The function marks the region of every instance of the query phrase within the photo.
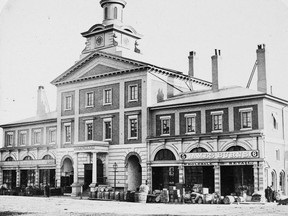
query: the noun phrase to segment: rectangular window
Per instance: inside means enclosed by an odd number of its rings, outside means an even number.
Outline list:
[[[68,124],[64,124],[64,134],[65,132],[64,137],[64,142],[67,143],[71,143],[71,124],[70,123]]]
[[[172,117],[168,116],[162,116],[164,117],[160,117],[161,123],[161,135],[170,135],[170,118]]]
[[[187,114],[185,115],[186,121],[186,134],[188,134],[195,133],[196,131],[196,114]]]
[[[103,102],[104,100],[104,105],[112,104],[112,89],[105,89],[104,92],[104,99]]]
[[[6,135],[6,146],[12,146],[14,143],[14,133],[12,132],[7,132]]]
[[[87,93],[86,94],[86,107],[93,107],[94,105],[94,93],[93,92],[89,92]]]
[[[134,85],[129,85],[129,91],[128,93],[129,101],[137,101],[138,99],[138,85],[136,84]]]
[[[244,109],[239,109],[240,114],[241,118],[241,129],[243,130],[248,129],[252,129],[252,114],[253,108],[242,108]]]
[[[20,131],[19,137],[19,141],[20,145],[26,145],[27,143],[27,132],[25,131]]]
[[[223,129],[223,111],[219,111],[215,112],[211,112],[212,118],[212,132],[218,131],[222,131]]]
[[[104,127],[103,126],[104,130],[104,140],[111,140],[112,138],[112,119],[110,118],[105,118],[107,119],[103,119]]]
[[[280,160],[280,150],[278,148],[276,151],[276,160]]]
[[[50,140],[48,140],[49,144],[52,144],[56,142],[56,128],[52,128],[54,129],[49,129],[48,139]]]
[[[138,116],[136,115],[132,116],[129,116],[128,119],[128,138],[131,139],[137,139],[138,137]]]
[[[65,99],[65,110],[71,110],[72,108],[72,96],[66,96]]]
[[[33,144],[41,144],[41,130],[39,129],[35,130],[33,130]]]
[[[87,120],[85,123],[85,140],[90,141],[88,140],[93,140],[93,120]]]

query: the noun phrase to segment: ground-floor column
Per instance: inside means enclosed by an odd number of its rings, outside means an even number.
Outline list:
[[[74,158],[74,181],[72,185],[71,184],[72,190],[71,196],[76,197],[76,196],[80,196],[82,184],[81,185],[78,181],[78,154],[80,153],[75,153]]]
[[[179,183],[183,184],[184,182],[184,166],[181,164],[179,167]]]
[[[92,183],[89,185],[90,189],[91,192],[95,192],[95,188],[97,185],[97,152],[93,152],[92,161]]]
[[[20,168],[18,168],[20,167],[16,168],[16,187],[20,187],[21,186],[20,183]]]
[[[149,188],[149,191],[152,191],[152,169],[151,164],[147,164],[147,184]]]
[[[220,167],[219,165],[215,165],[214,168],[214,188],[215,192],[221,194],[221,172]]]
[[[3,184],[3,170],[1,166],[0,169],[0,184]]]
[[[38,186],[39,186],[39,167],[37,166],[35,170],[35,183],[34,184]]]
[[[254,162],[253,168],[254,180],[254,191],[264,191],[264,177],[265,179],[264,172],[265,174],[264,169],[264,163],[262,162]]]

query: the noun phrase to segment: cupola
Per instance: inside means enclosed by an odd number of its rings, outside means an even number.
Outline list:
[[[127,3],[123,0],[101,0],[100,3],[100,4],[103,9],[103,24],[105,25],[114,24],[121,25],[123,21],[123,10],[126,4]]]

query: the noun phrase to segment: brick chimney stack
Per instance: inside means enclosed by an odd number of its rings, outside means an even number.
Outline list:
[[[215,49],[215,55],[214,55],[211,57],[212,61],[212,91],[214,92],[219,90],[218,77],[218,55],[219,57],[221,53],[220,50]]]
[[[37,116],[42,116],[46,114],[48,112],[50,112],[48,101],[45,93],[44,88],[43,86],[39,86],[38,88],[37,95]]]
[[[262,45],[258,45],[258,48],[256,52],[257,54],[257,69],[258,73],[257,84],[257,90],[261,92],[267,93],[267,86],[266,69],[265,51],[265,44],[260,44]]]
[[[196,54],[196,52],[192,51],[189,53],[188,60],[189,58],[189,69],[188,73],[189,77],[194,77],[194,57]]]

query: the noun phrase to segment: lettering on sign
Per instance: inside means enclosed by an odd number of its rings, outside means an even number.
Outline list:
[[[226,162],[220,164],[223,165],[253,165],[253,162],[245,161],[241,161],[237,162],[228,162],[224,163]]]
[[[194,163],[187,163],[183,165],[185,166],[210,166],[213,164],[209,162],[196,162]]]
[[[258,150],[255,150],[251,151],[234,151],[216,152],[209,152],[191,153],[180,153],[179,157],[183,160],[188,160],[207,159],[234,159],[253,158],[257,158],[259,157],[259,153]]]
[[[93,150],[95,149],[95,146],[78,146],[80,147],[75,147],[75,151],[80,151]]]

